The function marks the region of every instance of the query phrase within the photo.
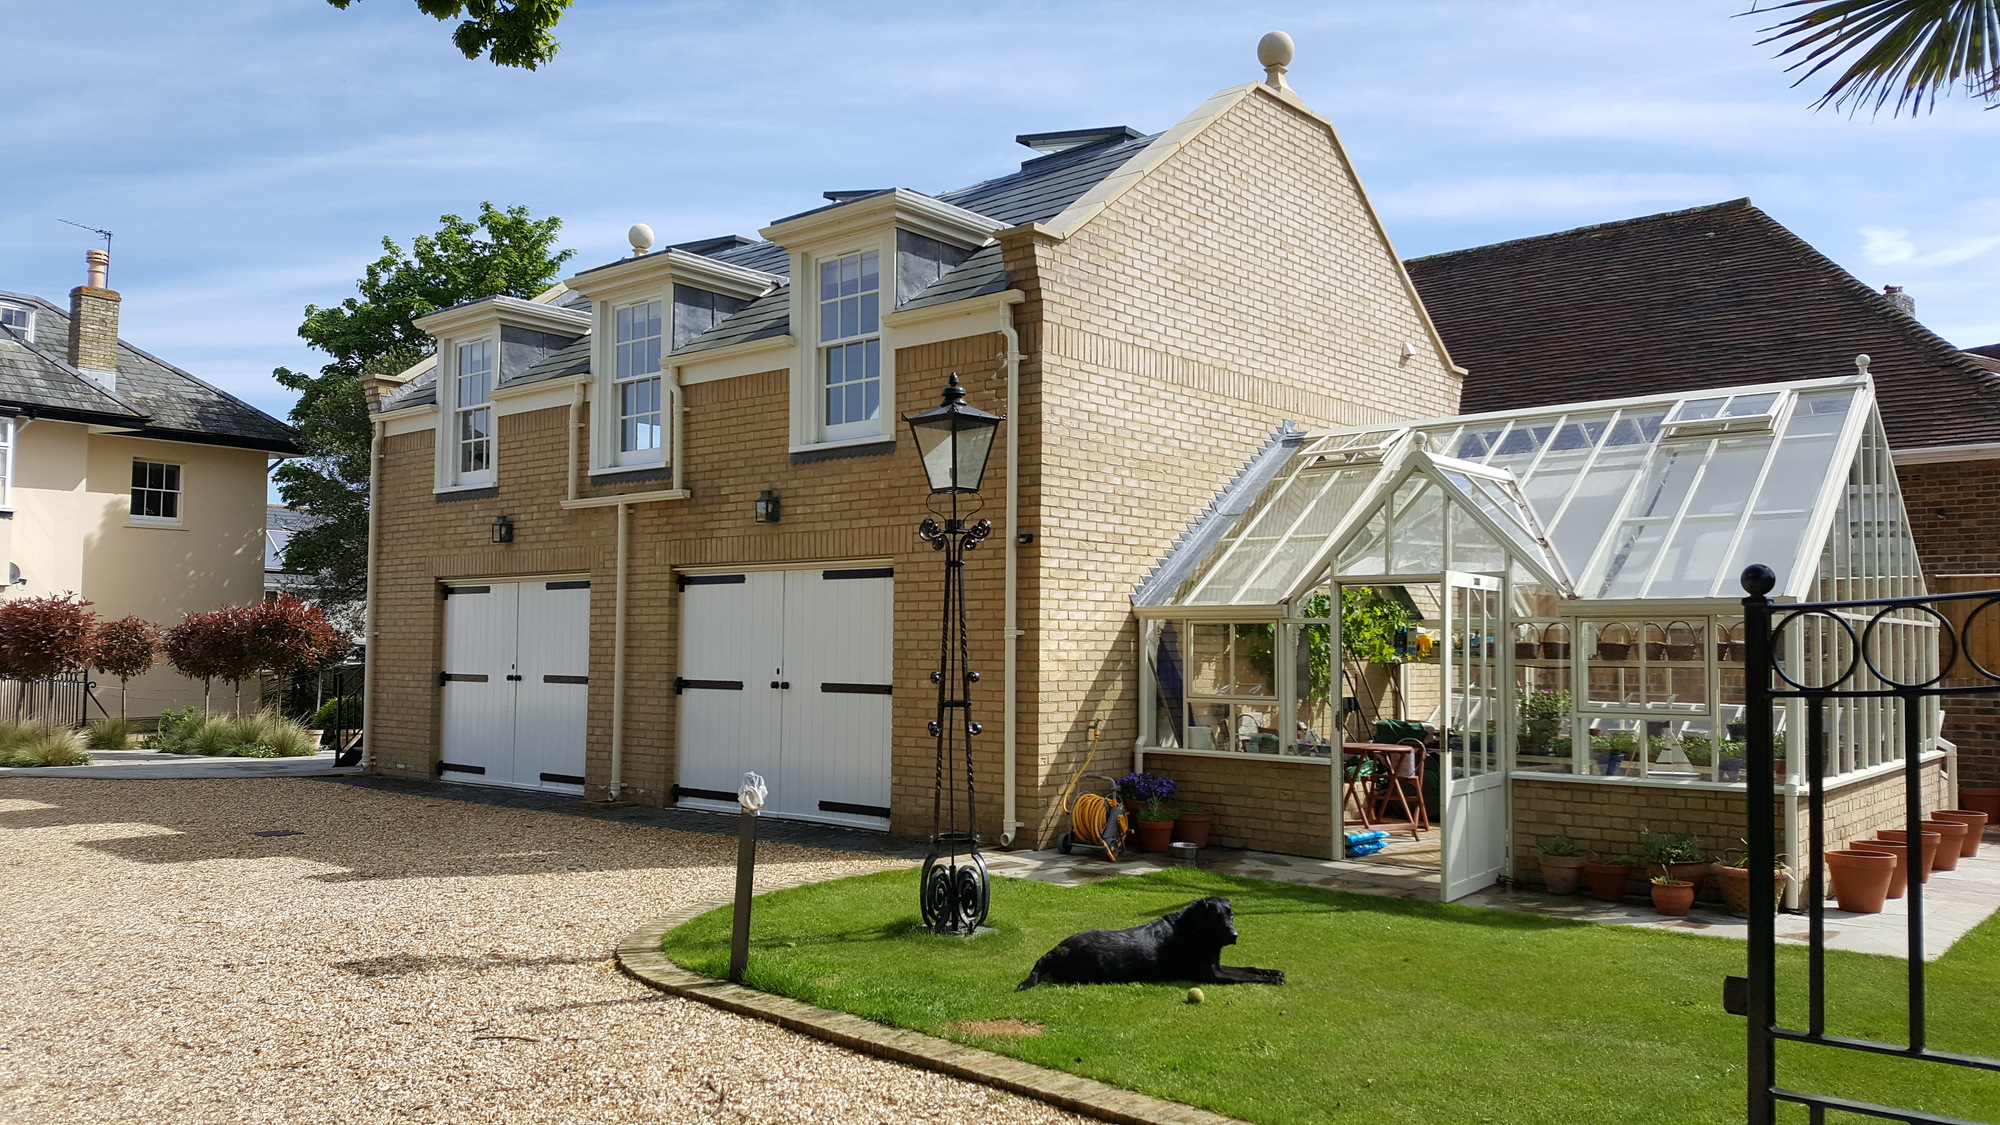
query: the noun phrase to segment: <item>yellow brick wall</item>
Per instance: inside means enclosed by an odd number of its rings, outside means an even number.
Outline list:
[[[1235,760],[1188,754],[1148,752],[1146,770],[1174,777],[1181,788],[1176,796],[1184,804],[1217,814],[1209,842],[1215,845],[1332,859],[1333,794],[1330,768],[1325,764],[1254,755]]]
[[[793,465],[788,450],[788,376],[777,371],[687,387],[684,474],[692,499],[635,505],[629,510],[624,798],[663,804],[676,778],[676,706],[671,684],[678,671],[679,628],[674,568],[890,559],[896,570],[893,831],[927,832],[935,747],[925,730],[936,701],[928,676],[934,665],[942,562],[914,533],[925,512],[921,470],[904,439],[893,453]],[[380,487],[381,537],[374,753],[379,773],[431,777],[436,763],[442,624],[441,579],[560,573],[591,578],[591,671],[587,745],[588,796],[604,798],[610,778],[615,610],[616,507],[564,510],[567,409],[556,408],[500,417],[497,428],[497,497],[439,503],[431,492],[433,440],[428,432],[387,438]],[[987,725],[979,752],[982,829],[997,836],[999,797],[1001,558],[998,535],[967,557],[968,609],[974,621],[973,665],[984,677],[974,694],[975,716]],[[899,414],[932,406],[948,372],[959,373],[973,405],[1000,413],[1005,397],[994,389],[1005,347],[997,333],[898,350]],[[784,514],[778,524],[755,524],[752,503],[766,488],[780,492]],[[502,513],[516,524],[513,544],[488,543],[490,523]],[[584,490],[584,495],[660,490],[666,481]]]
[[[1002,240],[1009,268],[1028,299],[1018,310],[1026,329],[1023,433],[1041,454],[1028,488],[1037,503],[1039,616],[1025,616],[1027,650],[1042,676],[1024,687],[1024,702],[1039,724],[1023,757],[1039,775],[1022,778],[1024,836],[1044,843],[1063,827],[1053,798],[1080,763],[1090,721],[1102,720],[1105,745],[1130,747],[1137,735],[1137,629],[1129,602],[1133,586],[1285,419],[1312,428],[1455,412],[1459,380],[1435,351],[1391,250],[1377,235],[1352,175],[1321,123],[1259,93],[1244,100],[1065,241],[1025,231]]]

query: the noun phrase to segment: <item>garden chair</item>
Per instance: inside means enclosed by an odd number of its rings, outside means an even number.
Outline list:
[[[1369,804],[1376,776],[1377,764],[1373,758],[1364,754],[1356,754],[1348,757],[1343,764],[1343,821],[1345,821],[1344,810],[1349,799],[1353,802],[1364,828],[1372,827],[1369,818]]]

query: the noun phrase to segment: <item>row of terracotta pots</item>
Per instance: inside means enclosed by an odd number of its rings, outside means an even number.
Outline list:
[[[1206,847],[1216,818],[1215,814],[1202,812],[1180,812],[1174,819],[1153,821],[1139,820],[1133,822],[1142,850],[1149,852],[1165,852],[1175,838],[1199,847]]]
[[[1875,840],[1850,841],[1848,848],[1828,851],[1825,858],[1839,910],[1852,913],[1880,913],[1886,899],[1902,897],[1907,889],[1910,847],[1906,830],[1887,829],[1878,831]],[[1981,810],[1939,810],[1922,823],[1917,851],[1918,880],[1926,883],[1934,870],[1954,871],[1960,859],[1976,855],[1989,817]]]

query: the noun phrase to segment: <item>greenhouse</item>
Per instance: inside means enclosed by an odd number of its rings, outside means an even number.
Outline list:
[[[1314,433],[1283,432],[1257,456],[1134,595],[1143,638],[1139,767],[1173,774],[1220,808],[1241,846],[1334,858],[1358,815],[1352,746],[1414,733],[1428,752],[1402,771],[1428,790],[1410,834],[1436,827],[1439,897],[1452,900],[1534,867],[1531,846],[1555,833],[1597,850],[1635,851],[1639,827],[1690,832],[1723,847],[1741,837],[1744,737],[1740,572],[1758,562],[1778,573],[1775,601],[1920,595],[1924,585],[1866,369],[1854,376]],[[1887,700],[1856,701],[1830,718],[1826,791],[1865,818],[1871,782],[1890,783],[1908,748]],[[1879,673],[1921,681],[1937,660],[1935,622],[1915,613],[1876,624]],[[1849,661],[1851,640],[1835,622],[1810,618],[1780,632],[1779,658],[1802,679]],[[1780,710],[1780,823],[1795,840],[1805,767],[1782,737],[1803,721]],[[1945,757],[1934,712],[1920,754]]]

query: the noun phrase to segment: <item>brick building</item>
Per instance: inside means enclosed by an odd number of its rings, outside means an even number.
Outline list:
[[[997,533],[967,559],[973,632],[980,828],[986,839],[1044,845],[1063,827],[1058,800],[1098,723],[1114,772],[1138,737],[1139,649],[1132,590],[1240,467],[1288,423],[1334,428],[1453,413],[1461,383],[1329,122],[1306,106],[1271,67],[1265,81],[1221,91],[1162,134],[1117,127],[1021,136],[1038,153],[1012,172],[956,191],[828,192],[828,205],[774,222],[759,233],[650,249],[650,231],[634,228],[634,256],[584,271],[534,302],[495,297],[421,320],[438,341],[437,362],[370,388],[378,400],[368,749],[375,772],[548,788],[600,798],[719,807],[746,768],[766,775],[775,814],[919,834],[930,828],[939,564],[914,534],[928,498],[899,416],[934,405],[948,375],[961,379],[973,405],[1006,416],[984,496]]]
[[[1963,352],[1922,326],[1909,296],[1894,288],[1877,294],[1745,199],[1424,257],[1405,263],[1454,357],[1466,367],[1465,411],[1513,410],[1600,397],[1679,392],[1741,383],[1747,370],[1771,380],[1829,377],[1853,372],[1857,355],[1866,355],[1925,577],[1934,593],[2000,587],[2000,542],[1989,533],[2000,510],[2000,363],[1985,349]],[[1983,697],[1961,697],[1948,706],[1944,734],[1957,743],[1962,784],[2000,787],[2000,709]]]

